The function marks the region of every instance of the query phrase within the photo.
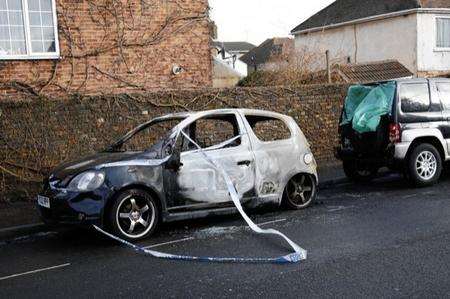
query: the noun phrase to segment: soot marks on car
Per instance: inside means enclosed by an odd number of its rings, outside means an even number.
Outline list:
[[[63,164],[55,169],[49,179],[50,184],[45,184],[41,197],[46,199],[38,206],[45,222],[88,225],[95,224],[107,229],[124,239],[133,240],[144,238],[154,232],[160,222],[236,213],[236,209],[229,196],[229,187],[221,171],[228,173],[243,205],[253,207],[265,203],[286,204],[289,208],[300,209],[309,206],[316,196],[317,177],[316,164],[307,141],[297,124],[291,117],[267,111],[236,109],[173,114],[154,119],[139,126],[125,135],[102,152],[73,162]],[[204,156],[205,152],[221,168],[214,167]],[[309,191],[301,193],[302,188]]]

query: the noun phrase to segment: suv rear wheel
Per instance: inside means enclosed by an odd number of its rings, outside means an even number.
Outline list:
[[[345,175],[350,179],[356,182],[368,182],[375,178],[378,172],[378,168],[374,167],[369,167],[365,169],[358,167],[356,161],[349,160],[345,160],[343,163],[343,167]]]
[[[442,159],[440,154],[434,146],[430,144],[421,144],[414,148],[409,157],[408,164],[408,168],[409,176],[411,180],[415,185],[419,187],[428,186],[435,184],[439,179],[441,175],[442,171]]]

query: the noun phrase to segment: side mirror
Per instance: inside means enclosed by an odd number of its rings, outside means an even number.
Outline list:
[[[174,150],[172,154],[166,163],[165,166],[166,169],[171,170],[175,172],[177,172],[183,164],[181,162],[180,154],[179,150]]]

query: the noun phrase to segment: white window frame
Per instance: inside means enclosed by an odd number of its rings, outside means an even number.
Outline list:
[[[26,48],[27,54],[0,55],[0,60],[29,60],[52,59],[60,59],[60,51],[58,33],[58,28],[56,8],[56,4],[55,0],[51,0],[52,6],[53,22],[55,42],[55,52],[50,53],[33,53],[31,46],[31,39],[29,18],[28,1],[26,0],[22,0],[23,19],[25,32],[25,36]]]
[[[435,40],[434,45],[435,51],[440,52],[450,52],[450,47],[440,47],[437,45],[438,25],[438,20],[441,19],[450,19],[450,16],[436,16],[435,19]]]

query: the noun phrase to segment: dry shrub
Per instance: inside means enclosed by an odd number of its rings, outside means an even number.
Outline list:
[[[292,54],[286,55],[277,55],[270,61],[269,66],[263,67],[261,70],[255,71],[239,82],[239,86],[251,87],[262,86],[298,86],[310,84],[319,84],[328,83],[327,73],[326,70],[315,71],[314,68],[319,65],[321,60],[325,60],[325,55],[318,53],[309,52],[305,49],[296,51]],[[341,83],[342,79],[334,73],[332,73],[332,83]]]

